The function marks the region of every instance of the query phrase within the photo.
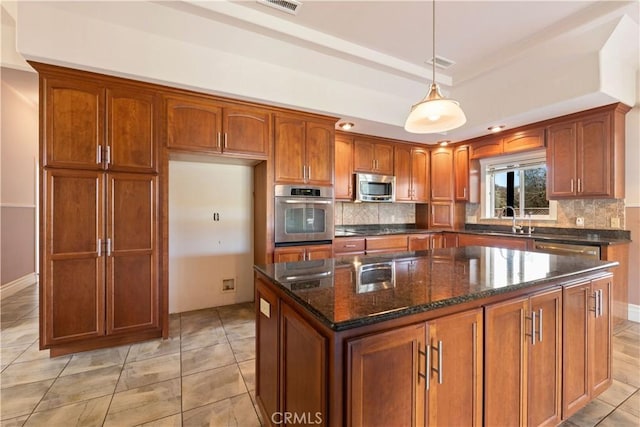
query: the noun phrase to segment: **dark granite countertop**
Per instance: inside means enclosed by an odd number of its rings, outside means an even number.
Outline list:
[[[546,283],[576,275],[593,272],[616,266],[617,262],[599,261],[581,257],[572,257],[487,247],[467,247],[454,249],[439,249],[431,251],[404,252],[385,255],[357,256],[324,260],[258,265],[253,267],[266,276],[324,324],[336,331],[348,329],[412,314],[449,306]]]
[[[448,232],[481,235],[489,235],[532,239],[557,243],[581,244],[599,246],[606,245],[627,244],[631,242],[629,231],[623,230],[577,229],[546,227],[539,227],[530,235],[526,233],[512,233],[510,226],[474,224],[467,224],[464,230],[421,229],[412,224],[403,224],[399,225],[377,225],[337,226],[335,230],[335,237],[363,236],[361,237],[400,234]]]

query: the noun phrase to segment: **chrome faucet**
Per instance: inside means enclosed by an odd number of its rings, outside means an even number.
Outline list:
[[[511,209],[513,215],[512,220],[512,232],[515,233],[522,232],[523,227],[521,226],[517,226],[516,223],[516,214],[515,209],[511,206],[505,206],[504,210]]]

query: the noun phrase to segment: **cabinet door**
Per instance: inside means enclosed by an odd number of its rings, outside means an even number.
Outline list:
[[[365,251],[365,239],[361,237],[362,238],[337,238],[333,240],[333,251],[336,256],[351,255],[364,255]]]
[[[354,143],[354,172],[368,172],[375,173],[375,165],[374,142],[369,140],[355,138]]]
[[[107,334],[122,333],[159,327],[158,265],[157,254],[158,239],[157,226],[157,208],[158,200],[157,177],[153,175],[117,173],[109,173],[107,177],[107,238],[111,240],[107,245],[107,301]]]
[[[217,104],[201,99],[189,97],[166,98],[167,136],[167,147],[194,151],[220,153],[222,146],[222,108]]]
[[[431,179],[430,183],[431,189],[431,201],[452,201],[454,197],[453,192],[454,187],[453,162],[453,154],[451,149],[442,147],[431,151]]]
[[[104,335],[104,297],[105,293],[104,270],[104,252],[102,246],[104,239],[104,190],[103,173],[98,171],[62,170],[45,170],[41,202],[44,213],[44,219],[41,225],[44,237],[40,244],[43,249],[41,278],[43,302],[40,306],[42,323],[41,346],[46,347],[61,343],[81,340]]]
[[[256,286],[256,359],[257,363],[256,370],[256,400],[258,405],[262,407],[263,415],[270,416],[278,411],[279,405],[279,385],[278,381],[279,373],[278,365],[279,361],[278,335],[279,301],[276,296],[261,279],[256,279]]]
[[[274,145],[275,179],[276,183],[304,183],[306,175],[305,169],[305,121],[300,119],[288,117],[277,116],[275,119],[275,141]]]
[[[563,399],[562,418],[566,419],[586,404],[590,399],[588,370],[589,354],[589,329],[590,317],[594,315],[591,310],[595,310],[595,301],[592,297],[590,282],[584,282],[574,285],[565,287],[563,294]]]
[[[251,158],[267,158],[269,151],[270,129],[270,120],[271,116],[269,112],[256,108],[237,106],[225,106],[223,112],[222,119],[224,132],[223,139],[223,152]]]
[[[273,255],[274,259],[273,263],[304,261],[306,252],[304,247],[298,246],[294,246],[292,247],[283,247],[275,248]]]
[[[419,375],[424,374],[425,366],[424,356],[419,353],[424,350],[426,339],[426,324],[418,324],[349,341],[347,347],[349,377],[347,381],[347,424],[355,427],[374,426],[425,426],[425,379]]]
[[[578,171],[577,176],[579,180],[577,187],[578,195],[582,197],[608,196],[612,194],[611,153],[610,129],[611,113],[606,113],[581,120],[578,127],[578,145],[577,149],[578,163]]]
[[[429,162],[430,158],[428,150],[414,147],[411,151],[411,178],[412,200],[418,202],[429,202]]]
[[[525,341],[526,322],[525,318],[529,304],[527,298],[521,298],[491,305],[485,308],[485,327],[484,331],[485,347],[484,416],[484,424],[488,426],[516,426],[526,424],[525,412],[526,392],[524,375],[527,358],[527,345]]]
[[[306,260],[311,260],[328,259],[333,257],[332,249],[332,245],[316,245],[312,246],[308,246],[306,250]]]
[[[326,338],[321,335],[303,318],[294,310],[284,303],[281,306],[281,324],[280,339],[281,365],[281,409],[283,413],[298,414],[309,414],[315,425],[324,426],[328,424],[327,399],[327,371]],[[284,425],[292,425],[287,421]]]
[[[353,139],[350,137],[340,135],[335,137],[335,162],[334,185],[335,200],[353,200],[353,187],[354,183],[353,168]]]
[[[107,90],[107,142],[109,149],[109,160],[108,169],[118,171],[155,172],[157,168],[156,132],[157,120],[156,102],[153,94],[140,91],[127,87],[118,87]]]
[[[43,153],[41,159],[43,166],[102,170],[101,150],[105,143],[104,136],[105,110],[105,92],[103,87],[97,84],[71,79],[60,80],[44,78],[40,81],[44,92],[44,113],[45,117],[43,125],[44,136]]]
[[[412,192],[412,156],[411,154],[412,150],[410,146],[402,145],[397,145],[394,149],[394,168],[396,180],[396,186],[395,190],[396,194],[396,201],[412,201],[413,197]]]
[[[408,235],[395,235],[393,236],[383,236],[367,237],[365,245],[367,254],[373,253],[396,252],[407,251],[408,247]]]
[[[414,251],[427,250],[431,249],[431,242],[432,234],[421,234],[419,235],[413,235],[409,236],[409,251]]]
[[[527,414],[528,426],[557,426],[561,420],[561,382],[562,357],[561,346],[562,316],[562,290],[558,289],[533,296],[530,301],[530,312],[535,314],[535,323],[532,315],[530,322],[536,325],[536,333],[533,338],[530,337],[528,373],[528,395]]]
[[[374,146],[374,157],[376,161],[375,173],[383,175],[394,175],[393,165],[393,145],[388,143],[375,143]]]
[[[611,296],[612,276],[592,281],[592,292],[595,297],[599,299],[598,305],[599,313],[592,313],[591,319],[593,324],[589,347],[591,361],[590,366],[592,375],[590,384],[592,389],[591,400],[609,387],[612,381],[612,347],[611,338],[612,334],[611,325]]]
[[[307,172],[306,181],[311,184],[318,185],[332,185],[333,173],[334,141],[334,129],[332,125],[322,123],[310,122],[306,122],[305,155]]]
[[[429,218],[429,228],[452,228],[454,220],[454,206],[453,202],[430,202],[431,210],[431,214]]]
[[[430,385],[427,401],[428,425],[437,426],[482,426],[483,344],[482,336],[483,330],[482,308],[469,311],[441,318],[428,322],[429,327],[430,357]]]
[[[577,131],[575,122],[571,122],[550,126],[547,130],[547,138],[548,142],[547,151],[547,193],[550,198],[555,198],[570,197],[576,195],[577,185],[576,179],[577,171],[577,162],[576,158],[577,140]]]
[[[466,146],[456,148],[454,153],[455,169],[455,201],[469,201],[469,148]]]

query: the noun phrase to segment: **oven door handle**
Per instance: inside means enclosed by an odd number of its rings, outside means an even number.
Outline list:
[[[283,200],[282,202],[286,204],[307,204],[311,205],[316,204],[332,204],[332,201],[328,200],[324,201],[314,200]]]

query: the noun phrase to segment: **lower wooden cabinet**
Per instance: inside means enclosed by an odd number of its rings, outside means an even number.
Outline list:
[[[334,239],[333,244],[334,256],[359,255],[365,255],[365,237],[358,237],[350,238],[346,238],[338,238]]]
[[[476,309],[423,323],[351,340],[347,344],[349,377],[347,387],[347,400],[351,409],[348,415],[348,425],[355,426],[386,425],[416,426],[421,425],[459,425],[478,426],[482,424],[482,309]]]
[[[332,257],[332,246],[328,243],[323,245],[316,245],[294,246],[281,247],[275,248],[273,258],[274,256],[274,263],[288,262],[307,261],[312,260],[327,259]]]
[[[567,418],[586,405],[592,399],[608,388],[612,381],[611,312],[611,287],[613,278],[609,275],[599,279],[579,283],[564,288],[563,307],[564,314],[563,329],[563,347],[564,359],[563,382],[563,417]]]
[[[365,240],[365,245],[366,253],[369,254],[397,252],[408,251],[408,235],[392,235],[390,236],[381,236],[367,237]]]
[[[519,237],[512,237],[492,236],[458,233],[457,244],[458,247],[473,246],[486,246],[520,250],[527,250],[530,244],[530,239]]]
[[[561,419],[561,379],[562,353],[561,349],[562,305],[562,289],[554,290],[491,305],[485,306],[485,330],[484,424],[488,426],[499,425],[510,426],[525,425],[534,426],[547,425],[551,426],[559,424]]]

